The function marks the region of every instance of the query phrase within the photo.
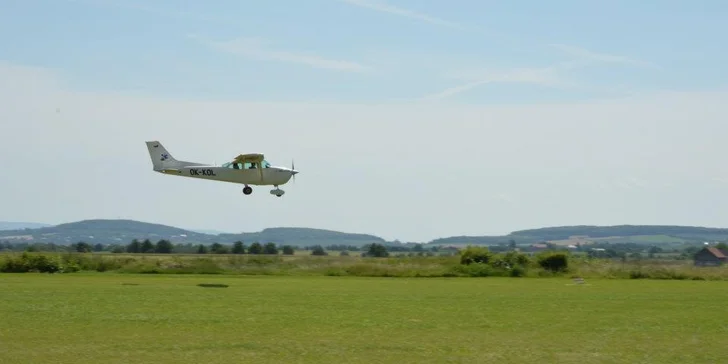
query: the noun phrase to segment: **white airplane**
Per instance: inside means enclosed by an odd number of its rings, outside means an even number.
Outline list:
[[[278,186],[285,184],[298,173],[293,167],[289,168],[272,165],[264,159],[264,155],[259,153],[240,154],[231,161],[218,166],[194,162],[180,161],[174,158],[159,141],[147,141],[146,143],[153,165],[153,170],[160,173],[195,178],[243,184],[246,186],[242,190],[245,195],[249,195],[253,192],[251,185],[271,185],[275,187],[270,193],[280,198],[285,192]]]

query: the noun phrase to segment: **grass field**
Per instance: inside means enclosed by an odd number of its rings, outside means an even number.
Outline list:
[[[108,272],[65,274],[0,274],[2,322],[0,326],[0,363],[319,363],[527,363],[723,363],[728,353],[728,324],[724,315],[728,294],[728,281],[588,279],[585,285],[575,285],[567,278],[519,279],[494,277],[482,278],[395,278],[292,276],[158,275],[120,274]],[[201,283],[227,284],[227,288],[200,288]]]

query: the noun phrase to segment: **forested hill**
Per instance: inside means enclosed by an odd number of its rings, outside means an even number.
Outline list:
[[[164,239],[177,243],[232,243],[239,240],[245,243],[259,242],[263,243],[270,242],[297,246],[326,245],[348,245],[361,246],[372,243],[388,243],[383,239],[374,235],[342,232],[329,230],[297,227],[282,227],[270,228],[257,232],[249,232],[237,234],[209,234],[160,224],[118,219],[95,219],[44,227],[8,230],[0,231],[0,241],[33,242],[68,244],[79,242],[110,244],[126,244],[135,239],[149,239],[153,241]],[[652,225],[583,226],[567,226],[522,230],[503,236],[458,236],[435,239],[430,244],[443,245],[483,244],[487,245],[508,244],[511,240],[520,245],[542,242],[569,243],[581,240],[607,240],[611,242],[643,242],[653,244],[679,242],[728,241],[728,229],[686,226]]]
[[[83,241],[89,243],[116,244],[126,244],[134,239],[149,239],[153,241],[164,239],[177,243],[232,243],[239,240],[249,244],[256,241],[263,243],[268,242],[301,246],[340,244],[361,246],[375,242],[383,243],[384,239],[372,235],[348,233],[320,229],[300,228],[269,228],[262,231],[236,234],[207,234],[170,226],[131,220],[113,219],[95,219],[32,229],[21,229],[0,231],[0,240],[69,244]]]
[[[518,244],[568,240],[572,238],[576,240],[582,239],[618,241],[649,242],[659,243],[666,242],[683,242],[722,241],[728,239],[728,229],[690,226],[662,225],[621,225],[609,226],[580,225],[576,226],[564,226],[522,230],[516,231],[504,236],[456,236],[433,240],[431,243],[441,245],[470,243],[471,244],[502,244],[513,240]]]
[[[571,236],[588,236],[594,238],[600,238],[620,236],[639,236],[664,235],[690,239],[716,239],[721,240],[728,237],[728,229],[724,228],[715,228],[688,226],[660,225],[627,225],[605,226],[582,225],[580,226],[569,226],[534,229],[515,231],[510,235],[523,236],[537,236],[542,239],[547,240],[558,240],[567,239]]]
[[[36,228],[52,226],[48,224],[29,222],[18,222],[0,221],[0,230],[4,231],[5,230],[17,230],[29,228]]]

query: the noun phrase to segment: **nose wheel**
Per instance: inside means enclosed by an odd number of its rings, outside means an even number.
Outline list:
[[[285,191],[281,189],[276,185],[276,188],[270,191],[270,193],[278,197],[282,197],[285,192]]]
[[[248,186],[245,186],[242,191],[246,195],[250,195],[252,192],[252,187]]]

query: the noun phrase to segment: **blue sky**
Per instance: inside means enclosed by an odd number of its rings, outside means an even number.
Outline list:
[[[261,100],[332,100],[352,102],[395,102],[420,98],[516,68],[546,71],[562,62],[586,60],[573,53],[580,50],[637,60],[647,65],[597,61],[557,71],[547,80],[511,83],[499,91],[485,84],[452,96],[453,100],[473,103],[486,102],[559,101],[589,97],[620,96],[627,92],[661,89],[700,89],[720,87],[725,80],[726,52],[721,38],[725,31],[724,19],[728,6],[725,2],[615,1],[604,3],[577,1],[538,2],[434,1],[317,0],[313,1],[115,1],[97,0],[53,1],[13,1],[0,15],[0,57],[10,61],[62,69],[72,86],[82,90],[128,90],[196,97],[242,97]],[[304,53],[319,58],[310,64],[302,63]],[[214,48],[212,42],[233,42],[242,38],[247,40]],[[323,60],[347,62],[338,69]],[[552,84],[556,79],[569,82],[570,86]],[[552,44],[566,45],[576,51],[556,47]],[[234,52],[259,53],[252,56]],[[270,60],[287,56],[288,60]]]
[[[26,138],[5,138],[0,147],[8,173],[0,181],[0,201],[16,208],[0,211],[0,220],[57,223],[93,218],[127,218],[199,229],[253,231],[276,226],[302,226],[376,234],[389,239],[425,241],[443,236],[495,234],[543,226],[583,224],[686,224],[725,227],[724,213],[716,206],[728,205],[728,172],[725,168],[728,103],[725,39],[728,3],[672,1],[409,1],[322,0],[300,1],[199,1],[17,0],[4,3],[0,23],[0,97],[9,107],[0,108],[2,135],[22,135]],[[220,164],[243,152],[263,152],[272,163],[289,166],[293,158],[301,172],[282,199],[273,198],[264,186],[243,197],[240,186],[169,177],[152,172],[145,140],[160,140],[178,158]]]

